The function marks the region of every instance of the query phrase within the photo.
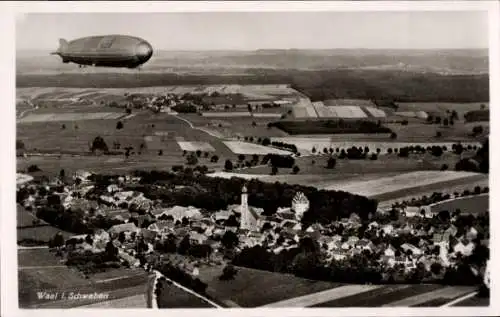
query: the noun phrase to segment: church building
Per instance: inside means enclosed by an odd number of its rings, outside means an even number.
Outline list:
[[[259,231],[262,225],[263,219],[259,211],[262,211],[262,209],[253,208],[248,206],[248,195],[246,186],[244,185],[242,189],[240,210],[241,214],[240,224],[240,228],[251,231]]]

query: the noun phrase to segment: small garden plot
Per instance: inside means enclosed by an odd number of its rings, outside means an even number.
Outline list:
[[[206,142],[194,142],[182,141],[178,141],[178,143],[182,150],[184,150],[188,152],[195,152],[199,150],[199,151],[206,152],[215,152],[215,150],[213,146]]]
[[[256,144],[238,141],[224,141],[224,143],[233,153],[238,154],[251,155],[255,154],[260,155],[272,154],[287,155],[291,155],[291,152],[273,148],[260,145]]]

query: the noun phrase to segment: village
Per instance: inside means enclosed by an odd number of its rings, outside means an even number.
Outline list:
[[[181,268],[194,276],[198,274],[200,265],[228,265],[234,257],[243,250],[258,246],[274,254],[299,247],[303,240],[309,238],[317,245],[325,266],[343,262],[360,255],[370,258],[370,264],[381,268],[385,271],[397,271],[407,274],[422,268],[430,275],[442,277],[447,268],[454,268],[462,257],[470,257],[478,247],[489,249],[488,223],[478,217],[460,215],[460,210],[432,213],[430,209],[420,212],[405,212],[404,208],[394,209],[389,216],[382,211],[367,222],[354,213],[348,218],[326,225],[318,223],[304,225],[301,220],[309,208],[309,199],[301,192],[296,192],[290,206],[281,206],[272,216],[266,216],[263,209],[249,206],[246,185],[241,190],[240,204],[229,205],[226,209],[213,212],[190,206],[165,206],[161,201],[149,199],[141,192],[124,189],[140,182],[140,177],[120,176],[97,196],[91,194],[95,187],[95,175],[85,171],[76,172],[71,181],[56,178],[48,182],[35,183],[28,181],[18,187],[18,202],[36,217],[49,214],[39,211],[60,204],[60,211],[70,214],[83,224],[94,224],[85,233],[68,236],[63,241],[55,236],[48,245],[68,252],[85,254],[105,252],[111,240],[123,267],[147,267],[148,255],[157,254],[168,256]],[[52,225],[71,232],[63,223],[50,223]],[[478,266],[471,266],[471,270],[476,274],[485,269]],[[464,224],[463,217],[470,220]],[[104,224],[101,228],[95,229],[99,224]]]

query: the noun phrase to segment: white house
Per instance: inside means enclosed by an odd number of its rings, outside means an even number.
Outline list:
[[[395,256],[396,249],[391,245],[390,245],[384,250],[384,254],[385,256],[394,258]]]
[[[422,250],[417,247],[413,245],[408,243],[403,243],[405,244],[401,245],[401,250],[402,248],[405,252],[407,251],[411,251],[413,255],[421,255],[423,254]]]
[[[384,234],[389,235],[393,234],[394,230],[394,229],[393,225],[389,224],[387,225],[386,225],[382,227],[382,232],[383,230]]]
[[[466,256],[470,256],[472,253],[475,247],[474,243],[467,241],[465,243],[461,241],[459,241],[453,248],[453,250],[455,254],[459,252],[463,255]]]

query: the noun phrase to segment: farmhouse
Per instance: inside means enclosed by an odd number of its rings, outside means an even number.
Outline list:
[[[134,223],[126,223],[124,224],[120,224],[112,226],[108,231],[109,235],[113,237],[118,236],[119,233],[124,232],[130,232],[128,233],[134,232],[138,232],[139,229],[138,229]]]
[[[200,219],[203,217],[199,209],[191,206],[187,207],[179,206],[173,206],[175,207],[160,210],[156,210],[152,213],[157,217],[155,218],[159,218],[163,216],[172,216],[174,220],[175,221],[180,220],[178,221],[182,221],[182,218],[193,219]]]

